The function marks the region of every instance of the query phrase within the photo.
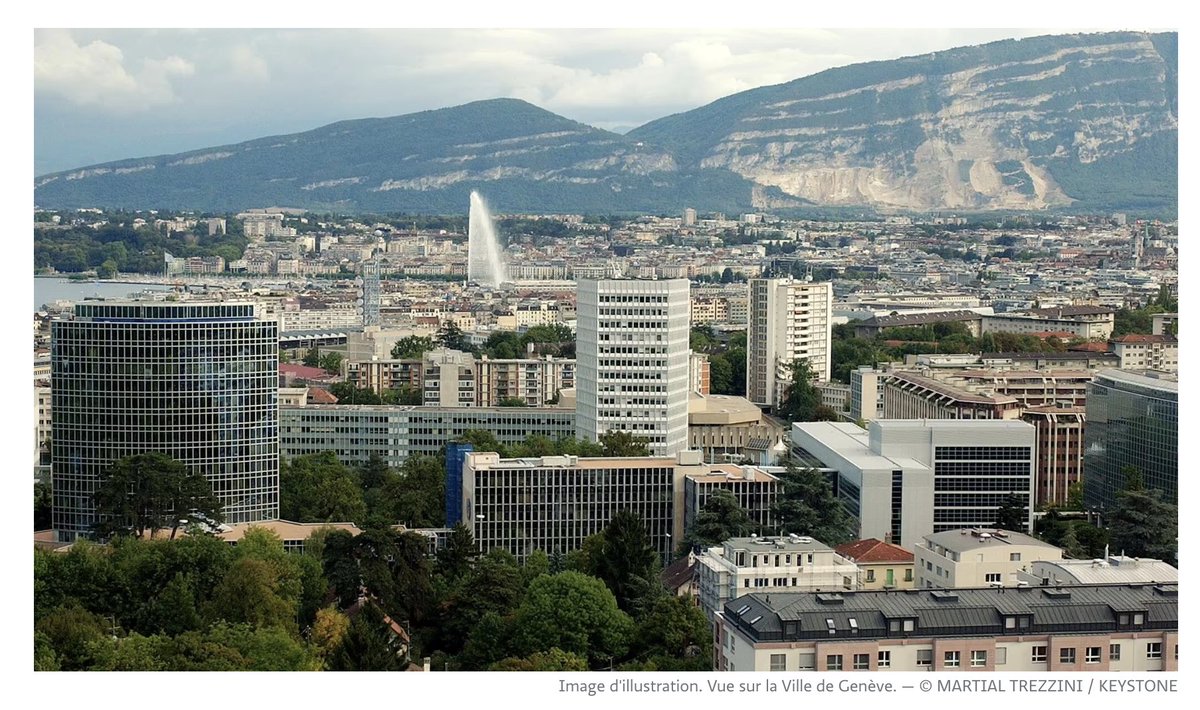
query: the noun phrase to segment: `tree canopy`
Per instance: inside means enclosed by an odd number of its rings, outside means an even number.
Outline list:
[[[857,536],[858,524],[834,495],[831,485],[823,473],[811,468],[798,468],[793,460],[788,459],[785,465],[785,471],[779,475],[782,488],[773,509],[775,519],[781,533],[809,536],[828,545],[833,546],[853,540]]]
[[[224,521],[220,503],[212,493],[209,483],[201,473],[189,470],[184,464],[161,452],[149,452],[125,457],[114,462],[100,482],[95,498],[98,517],[96,532],[102,539],[121,534],[132,534],[139,537],[169,529],[173,539],[180,526],[191,520],[202,520],[215,524]]]

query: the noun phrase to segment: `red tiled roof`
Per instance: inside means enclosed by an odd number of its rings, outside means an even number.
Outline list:
[[[280,363],[278,373],[304,379],[325,379],[330,377],[330,374],[323,369],[299,364],[287,363]]]
[[[837,553],[859,563],[888,562],[912,562],[914,558],[913,553],[899,546],[873,538],[869,538],[843,544],[834,548]]]
[[[1119,337],[1113,338],[1111,342],[1124,343],[1158,343],[1175,342],[1175,339],[1162,335],[1128,334]]]
[[[337,397],[327,390],[316,388],[309,388],[307,396],[308,403],[319,404],[336,404],[338,401]]]

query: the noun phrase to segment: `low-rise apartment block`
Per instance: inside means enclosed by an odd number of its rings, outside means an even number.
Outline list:
[[[1062,549],[1022,533],[991,528],[974,528],[947,531],[928,535],[913,549],[916,569],[916,585],[919,589],[994,586],[1015,586],[1022,584],[1021,573],[1029,570],[1033,561],[1062,560]]]
[[[714,623],[714,671],[932,671],[937,672],[992,671],[1015,672],[1062,671],[1140,672],[1178,670],[1179,602],[1177,585],[1085,585],[1057,588],[1041,587],[799,593],[765,590],[726,602]]]
[[[797,591],[857,589],[858,583],[858,567],[825,544],[810,537],[790,536],[770,536],[729,539],[720,546],[710,548],[698,556],[695,567],[699,589],[700,606],[711,621],[728,601],[754,592],[773,591]]]

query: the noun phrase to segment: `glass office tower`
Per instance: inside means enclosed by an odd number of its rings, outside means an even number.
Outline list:
[[[1090,509],[1111,509],[1115,504],[1117,494],[1125,488],[1128,470],[1134,469],[1140,472],[1145,489],[1162,489],[1165,501],[1178,504],[1178,382],[1173,374],[1116,370],[1101,370],[1089,386],[1087,396],[1083,482],[1085,505]]]
[[[52,449],[53,525],[61,542],[89,535],[96,520],[93,494],[111,464],[122,457],[148,452],[164,452],[205,475],[222,504],[226,522],[237,523],[278,518],[278,335],[276,322],[258,319],[254,303],[163,303],[107,302],[77,304],[73,317],[52,322]]]

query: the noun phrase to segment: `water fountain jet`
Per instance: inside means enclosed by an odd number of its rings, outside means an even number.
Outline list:
[[[506,262],[495,229],[492,217],[485,202],[477,192],[472,191],[470,195],[470,205],[468,231],[468,281],[490,287],[498,287],[508,279]]]

